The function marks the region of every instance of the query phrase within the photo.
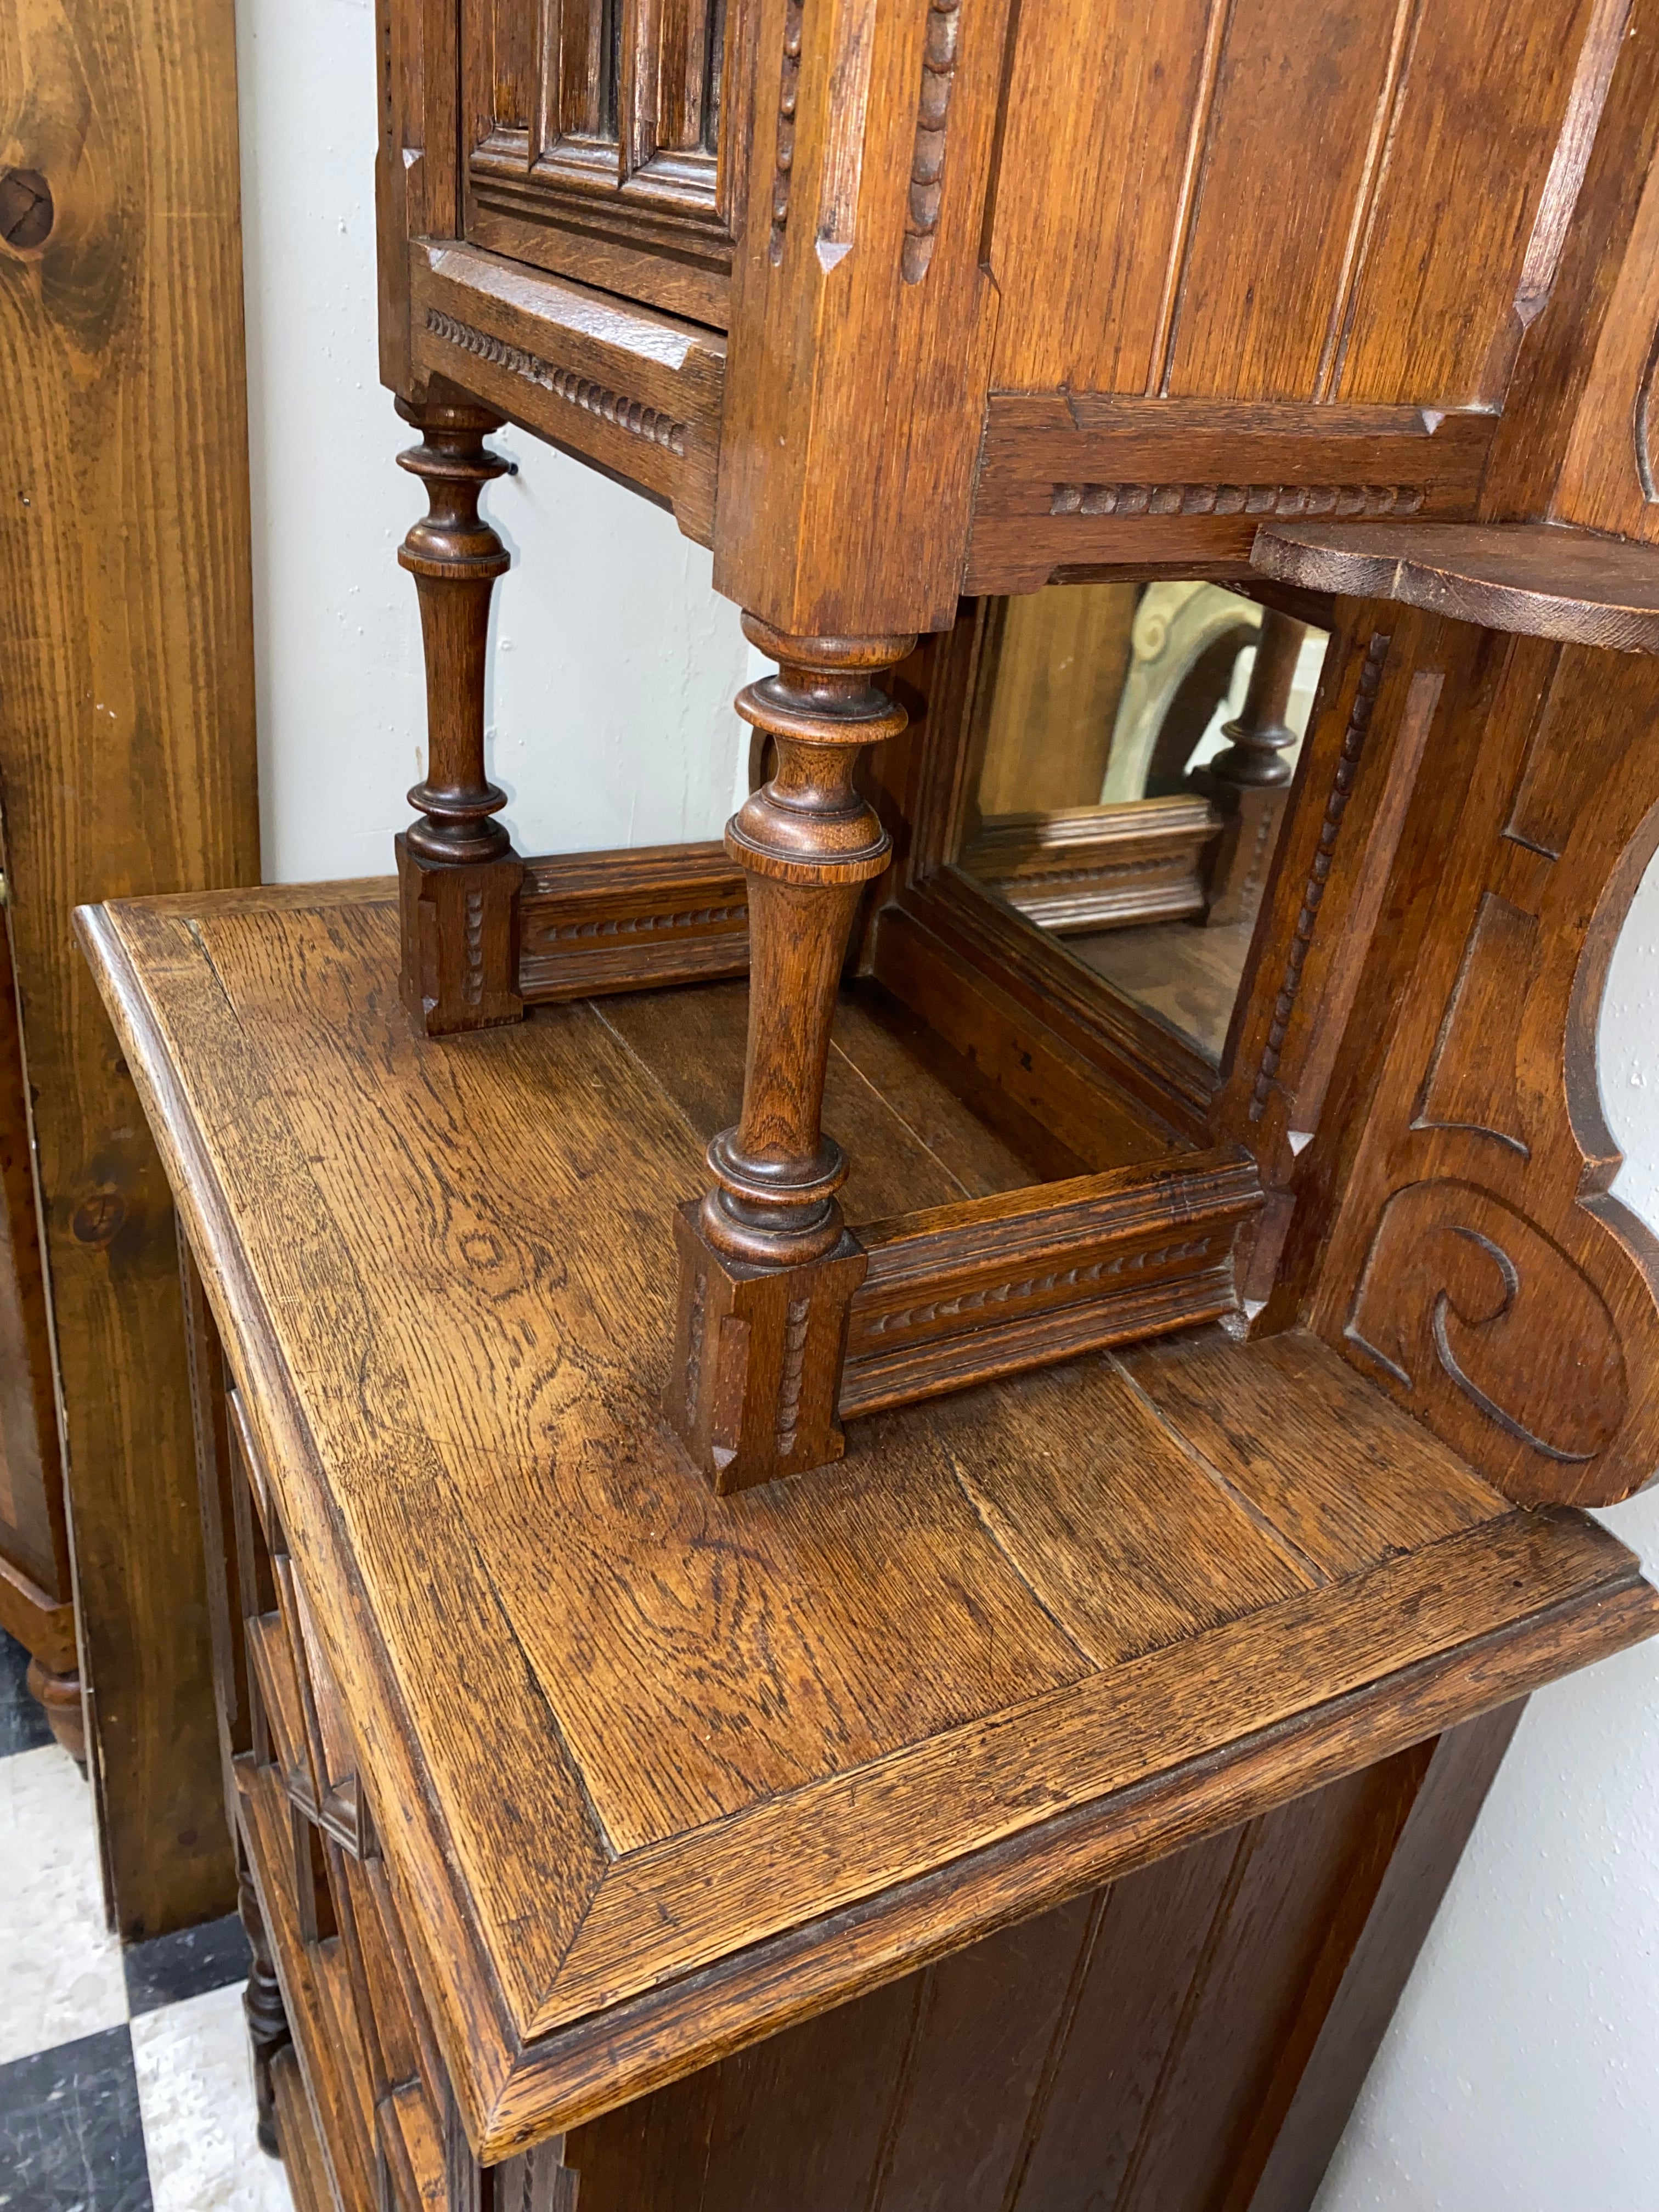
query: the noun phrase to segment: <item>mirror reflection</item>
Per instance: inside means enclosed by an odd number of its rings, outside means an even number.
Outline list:
[[[973,718],[974,763],[959,866],[1087,965],[1218,1064],[1328,635],[1210,581],[1060,585],[989,607]]]

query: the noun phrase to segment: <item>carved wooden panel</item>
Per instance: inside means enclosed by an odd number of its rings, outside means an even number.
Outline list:
[[[1659,541],[1659,169],[1650,173],[1575,422],[1553,511],[1559,519],[1649,542]]]
[[[1411,947],[1407,966],[1372,965],[1358,1016],[1383,1036],[1383,1007],[1395,1008],[1315,1308],[1321,1332],[1507,1492],[1524,1503],[1610,1503],[1650,1479],[1659,1452],[1659,1243],[1608,1191],[1620,1160],[1602,1118],[1595,1070],[1595,1020],[1618,922],[1659,839],[1659,671],[1651,660],[1475,632],[1448,623],[1437,633],[1449,669],[1445,695],[1423,755],[1426,766],[1388,901],[1395,945]]]
[[[970,592],[1029,591],[1066,568],[1104,564],[1246,562],[1256,530],[1272,518],[1312,517],[1361,520],[1457,520],[1472,515],[1495,419],[1489,414],[1412,406],[1121,397],[1075,392],[994,393],[988,404],[966,584]]]
[[[1422,404],[1447,410],[1499,403],[1520,333],[1546,298],[1628,13],[1627,0],[1477,0],[1456,8],[1423,7],[1417,0],[1177,0],[1157,9],[1092,11],[1071,0],[1025,0],[1010,83],[990,254],[1003,303],[994,383],[1007,390],[1055,388],[1171,397]],[[1042,190],[1037,179],[1060,177],[1075,188]]]
[[[465,174],[465,234],[476,244],[724,327],[732,245],[731,218],[741,133],[728,125],[726,88],[738,70],[742,10],[715,0],[463,0],[463,139]]]

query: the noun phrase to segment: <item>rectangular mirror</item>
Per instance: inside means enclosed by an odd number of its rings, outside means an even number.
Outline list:
[[[1162,580],[1058,585],[989,605],[969,721],[968,801],[957,845],[957,866],[1079,961],[1218,1066],[1328,638],[1328,634],[1210,581]]]

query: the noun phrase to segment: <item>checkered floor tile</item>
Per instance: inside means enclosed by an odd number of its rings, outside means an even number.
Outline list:
[[[0,1632],[0,2212],[292,2212],[281,2167],[258,2150],[240,1994],[247,1965],[246,1940],[234,1918],[123,1948],[104,1926],[89,1791],[72,1762],[58,1747],[23,1682],[27,1655]]]

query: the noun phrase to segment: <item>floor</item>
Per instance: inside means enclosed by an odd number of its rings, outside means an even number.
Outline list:
[[[291,2212],[281,2167],[258,2149],[240,1995],[247,1963],[246,1940],[234,1918],[123,1949],[104,1927],[90,1794],[74,1763],[57,1745],[23,1683],[27,1655],[0,1632],[0,2212]]]
[[[1145,925],[1065,937],[1064,948],[1180,1032],[1213,1062],[1219,1063],[1254,930],[1254,920],[1207,929],[1190,921]]]

